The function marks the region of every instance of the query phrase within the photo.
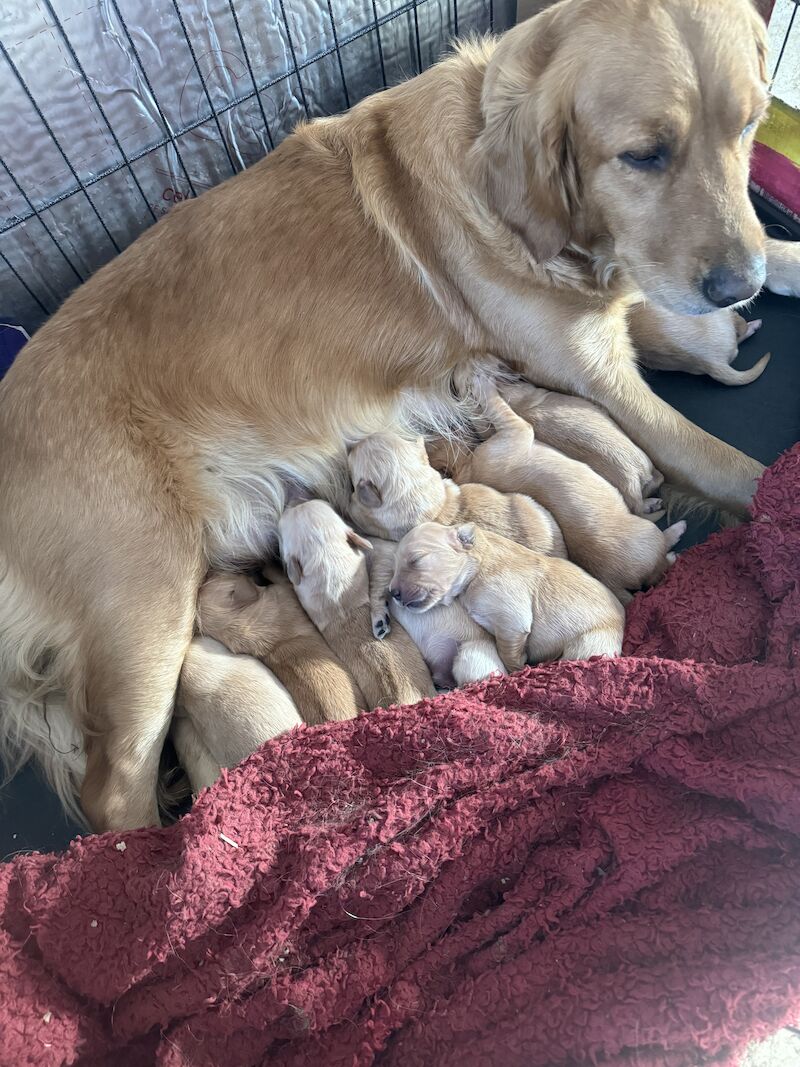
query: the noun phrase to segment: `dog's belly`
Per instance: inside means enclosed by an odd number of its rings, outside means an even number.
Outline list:
[[[277,547],[277,521],[288,500],[295,494],[305,498],[322,498],[344,514],[351,490],[347,468],[347,448],[373,432],[389,430],[410,436],[420,433],[456,434],[463,424],[463,414],[445,379],[426,390],[402,390],[385,402],[362,408],[357,417],[302,447],[279,452],[254,430],[240,428],[221,439],[194,440],[195,478],[203,504],[206,556],[213,565],[226,567],[260,561],[274,554]]]

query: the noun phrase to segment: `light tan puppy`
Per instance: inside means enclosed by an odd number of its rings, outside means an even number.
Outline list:
[[[507,539],[481,530],[474,523],[450,528],[436,523],[424,523],[405,536],[399,545],[391,592],[411,611],[424,612],[458,598],[473,620],[494,635],[498,651],[509,671],[519,670],[527,661],[538,662],[559,658],[581,659],[596,655],[617,655],[621,651],[624,625],[624,611],[616,598],[597,581],[569,561],[537,554]]]
[[[391,630],[391,616],[402,626],[420,650],[438,688],[451,688],[482,680],[496,673],[506,673],[492,637],[473,621],[459,603],[441,604],[423,613],[416,613],[405,607],[397,597],[391,597],[389,592],[395,568],[397,544],[373,537],[373,550],[369,560],[370,582],[370,602],[373,631],[376,638],[383,641]]]
[[[550,555],[567,556],[564,540],[555,518],[540,504],[519,492],[504,493],[483,484],[455,484],[451,479],[444,479],[430,464],[424,441],[421,437],[411,442],[391,433],[379,433],[367,437],[352,448],[348,456],[349,471],[354,488],[348,508],[349,516],[363,531],[395,541],[423,521],[435,521],[447,526],[479,520],[483,528],[507,537],[531,549]]]
[[[766,288],[778,295],[800,297],[800,241],[782,241],[770,240],[768,250]]]
[[[80,803],[96,830],[157,823],[156,781],[180,670],[193,633],[196,598],[210,559],[220,566],[262,560],[273,542],[287,481],[336,501],[347,476],[343,444],[380,428],[404,432],[439,399],[446,405],[451,371],[465,355],[497,354],[530,381],[599,402],[670,480],[744,514],[763,466],[694,426],[653,393],[639,373],[626,311],[641,295],[679,314],[701,314],[751,298],[762,284],[771,249],[748,196],[749,155],[755,127],[768,106],[765,27],[749,0],[564,0],[500,37],[467,44],[420,76],[363,100],[346,114],[302,125],[264,160],[171,213],[76,291],[26,345],[0,386],[0,750],[16,761],[49,751],[43,703],[58,700],[83,736],[87,758]]]
[[[311,724],[350,719],[369,705],[356,681],[335,655],[306,614],[288,580],[276,581],[265,587],[259,586],[245,575],[217,572],[211,574],[199,591],[197,606],[198,626],[202,634],[216,639],[234,653],[254,656],[262,661],[285,686],[304,721]]]
[[[398,704],[410,704],[435,695],[434,683],[419,650],[405,631],[398,625],[382,642],[375,641],[372,626],[368,569],[365,553],[371,550],[370,543],[353,531],[326,502],[315,500],[286,509],[279,522],[279,534],[284,565],[302,606],[331,648],[357,680],[370,708]]]
[[[539,388],[523,381],[509,382],[498,380],[497,386],[500,394],[514,411],[533,426],[536,440],[579,462],[585,463],[619,490],[629,510],[636,514],[652,515],[662,508],[661,500],[654,495],[664,478],[653,466],[648,456],[624,434],[612,419],[598,406],[584,399]]]
[[[208,637],[196,637],[190,645],[182,668],[171,729],[171,733],[180,762],[187,774],[194,794],[211,785],[219,776],[222,767],[234,767],[266,741],[303,723],[289,692],[264,664],[250,656],[231,654],[222,644]]]
[[[679,315],[653,304],[645,303],[633,306],[630,313],[630,327],[642,364],[653,369],[674,370],[696,375],[707,375],[723,384],[735,386],[748,384],[760,377],[772,356],[768,352],[748,370],[738,370],[729,365],[737,358],[740,344],[753,335],[761,326],[760,318],[749,322],[735,312],[723,311],[707,315],[690,317]]]
[[[608,586],[622,602],[627,602],[631,591],[656,582],[674,557],[668,553],[686,530],[686,522],[676,523],[663,533],[653,523],[629,512],[619,492],[584,463],[579,463],[536,441],[533,427],[517,415],[499,395],[493,382],[481,373],[471,379],[471,387],[495,433],[470,452],[453,455],[451,471],[456,482],[480,480],[505,492],[526,492],[534,496],[549,508],[561,526],[570,559]],[[462,378],[467,379],[469,372],[465,369]]]

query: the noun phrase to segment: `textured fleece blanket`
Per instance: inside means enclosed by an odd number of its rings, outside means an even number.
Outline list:
[[[800,1007],[800,645],[800,449],[794,449],[763,477],[751,524],[724,532],[682,556],[664,584],[630,606],[625,658],[552,664],[408,708],[377,711],[352,722],[293,732],[267,745],[201,797],[191,813],[171,828],[80,839],[63,855],[26,855],[0,869],[0,1063],[14,1067],[30,1064],[323,1067],[380,1064],[390,1067],[569,1067],[586,1064],[674,1067],[734,1063],[743,1043],[796,1018]]]

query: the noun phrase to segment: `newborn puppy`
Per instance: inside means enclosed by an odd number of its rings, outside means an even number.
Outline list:
[[[497,672],[504,674],[505,670],[492,637],[473,621],[460,604],[439,605],[424,613],[413,613],[396,598],[389,599],[389,590],[395,569],[397,544],[380,539],[373,539],[373,551],[369,561],[370,599],[373,633],[381,641],[391,632],[390,614],[410,636],[421,652],[438,688],[451,688],[482,680]]]
[[[648,456],[623,433],[614,421],[598,406],[587,400],[538,388],[526,382],[498,382],[499,393],[516,413],[533,426],[537,441],[555,448],[564,455],[586,464],[618,490],[632,513],[652,515],[662,509],[662,501],[653,495],[663,481],[663,476],[655,470]]]
[[[445,525],[454,525],[468,521],[479,521],[484,529],[506,536],[519,543],[548,555],[566,556],[564,539],[555,519],[541,504],[516,492],[499,492],[488,484],[456,484],[449,479],[444,479],[431,467],[423,438],[410,442],[393,433],[378,433],[365,438],[349,451],[348,464],[354,488],[348,510],[353,521],[366,532],[395,541],[423,521],[435,521]]]
[[[302,720],[287,690],[263,664],[250,656],[234,655],[216,641],[206,637],[195,637],[190,645],[181,671],[171,729],[172,738],[181,764],[186,772],[194,794],[211,785],[219,776],[222,767],[234,767],[267,740],[301,724]]]
[[[737,357],[740,344],[754,334],[761,325],[761,320],[747,321],[736,312],[726,309],[706,315],[690,316],[679,315],[650,302],[634,306],[630,312],[630,326],[641,361],[647,368],[673,370],[696,375],[706,375],[724,384],[733,386],[749,384],[761,376],[771,358],[769,353],[765,354],[748,370],[737,370],[730,365]]]
[[[370,543],[353,531],[326,502],[315,500],[284,510],[279,523],[279,538],[286,571],[302,605],[331,648],[353,674],[365,695],[368,707],[413,703],[436,694],[432,678],[417,647],[405,631],[398,626],[385,641],[374,641],[371,618],[368,569],[365,553],[371,551]]]
[[[411,612],[426,612],[440,604],[451,604],[457,596],[472,619],[494,635],[498,651],[509,671],[519,670],[529,660],[537,662],[555,659],[581,659],[596,655],[617,655],[621,650],[625,617],[619,601],[601,584],[572,563],[530,551],[508,539],[481,530],[472,523],[450,528],[428,521],[406,535],[399,544],[391,592]]]
[[[517,415],[499,395],[493,381],[480,373],[472,379],[471,389],[496,432],[472,451],[452,456],[450,469],[455,482],[484,482],[504,492],[521,492],[534,496],[552,512],[562,530],[570,559],[609,587],[623,603],[631,597],[628,592],[657,581],[674,558],[669,552],[686,530],[686,522],[678,522],[663,533],[651,522],[630,513],[618,490],[590,468],[535,440],[533,427]]]
[[[302,608],[289,582],[284,579],[262,588],[244,574],[212,572],[198,593],[198,628],[202,634],[216,639],[234,653],[250,655],[260,659],[277,677],[286,688],[306,723],[315,724],[352,718],[368,704],[355,680],[333,653]]]

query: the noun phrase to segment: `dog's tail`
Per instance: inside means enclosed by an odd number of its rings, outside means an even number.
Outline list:
[[[714,366],[709,368],[707,372],[713,379],[730,386],[739,386],[749,384],[757,379],[762,374],[771,358],[771,353],[766,353],[750,368],[746,370],[738,370],[728,365]]]
[[[36,759],[64,808],[78,823],[86,825],[77,800],[85,769],[85,756],[80,729],[67,704],[65,690],[70,681],[75,679],[79,661],[78,643],[74,636],[52,620],[32,589],[18,577],[0,554],[0,762],[6,782],[29,760]]]

